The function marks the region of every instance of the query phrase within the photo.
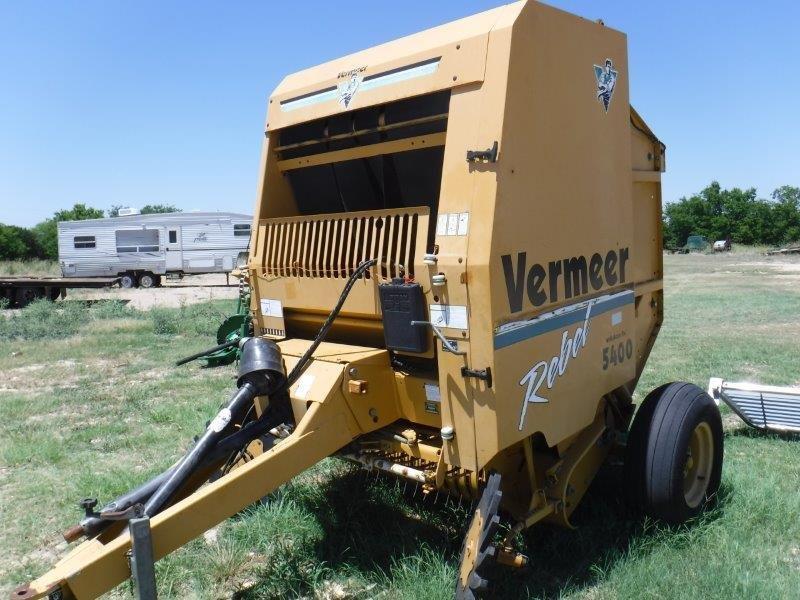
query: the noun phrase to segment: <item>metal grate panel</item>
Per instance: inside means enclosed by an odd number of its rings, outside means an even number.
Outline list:
[[[384,279],[414,274],[414,263],[418,231],[423,237],[427,235],[427,208],[419,208],[389,211],[368,211],[352,213],[348,216],[322,215],[268,219],[260,222],[258,242],[264,275],[269,277],[316,278],[347,278],[362,261],[374,258],[378,261],[376,266],[365,273],[366,278],[377,276]]]
[[[733,411],[749,425],[761,429],[769,429],[783,431],[800,431],[800,388],[768,386],[746,383],[733,383],[712,379],[709,388],[710,392],[715,399],[724,401]]]

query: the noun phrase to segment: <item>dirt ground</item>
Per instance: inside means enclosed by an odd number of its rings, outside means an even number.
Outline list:
[[[230,285],[226,285],[226,279],[224,274],[209,274],[207,275],[186,276],[181,280],[170,281],[164,280],[162,287],[149,289],[137,288],[125,289],[117,287],[100,289],[71,289],[67,291],[67,299],[98,300],[116,299],[128,301],[128,305],[136,309],[145,310],[158,306],[165,307],[173,307],[221,299],[236,298],[238,293],[238,282],[236,278],[230,278]]]

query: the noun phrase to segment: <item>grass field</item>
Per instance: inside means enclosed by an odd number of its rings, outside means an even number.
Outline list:
[[[40,277],[57,276],[61,276],[61,271],[57,260],[45,260],[31,259],[29,260],[0,261],[0,277],[7,276],[35,276]]]
[[[86,495],[107,500],[169,466],[233,388],[233,369],[171,368],[171,361],[208,345],[217,323],[232,305],[231,301],[133,312],[120,303],[62,303],[60,311],[39,303],[0,322],[0,594],[42,572],[67,550],[59,533],[80,518],[75,502]],[[756,434],[727,412],[723,483],[717,508],[688,526],[670,530],[627,513],[620,497],[620,472],[606,467],[574,516],[578,530],[535,527],[519,541],[532,560],[525,571],[498,570],[493,577],[496,598],[797,598],[800,590],[800,437]],[[162,598],[450,598],[468,508],[413,496],[396,483],[373,478],[338,460],[329,459],[215,530],[158,563],[158,579]],[[721,255],[666,256],[666,321],[636,396],[663,382],[682,378],[705,387],[709,376],[800,386],[800,259],[767,259],[753,251]],[[129,587],[123,584],[111,596],[130,597]]]

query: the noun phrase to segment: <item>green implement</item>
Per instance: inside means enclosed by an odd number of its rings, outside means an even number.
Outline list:
[[[242,338],[251,336],[252,319],[249,309],[250,294],[249,288],[241,287],[235,314],[227,317],[219,327],[216,334],[217,346],[184,358],[176,362],[176,367],[198,359],[204,360],[206,367],[216,367],[230,364],[239,358],[240,350],[238,342]]]

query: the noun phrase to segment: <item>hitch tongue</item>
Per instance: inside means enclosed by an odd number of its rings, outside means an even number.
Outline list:
[[[280,349],[271,341],[260,338],[249,338],[241,341],[242,353],[237,383],[239,389],[226,407],[220,410],[199,440],[179,462],[147,482],[119,497],[102,508],[99,513],[93,511],[98,501],[93,498],[85,498],[78,504],[84,511],[84,517],[79,524],[69,528],[62,533],[64,540],[71,543],[84,536],[91,537],[102,531],[115,520],[127,520],[146,514],[150,516],[158,512],[175,492],[198,467],[206,460],[230,422],[237,422],[247,405],[255,396],[272,394],[284,384],[286,379]]]

